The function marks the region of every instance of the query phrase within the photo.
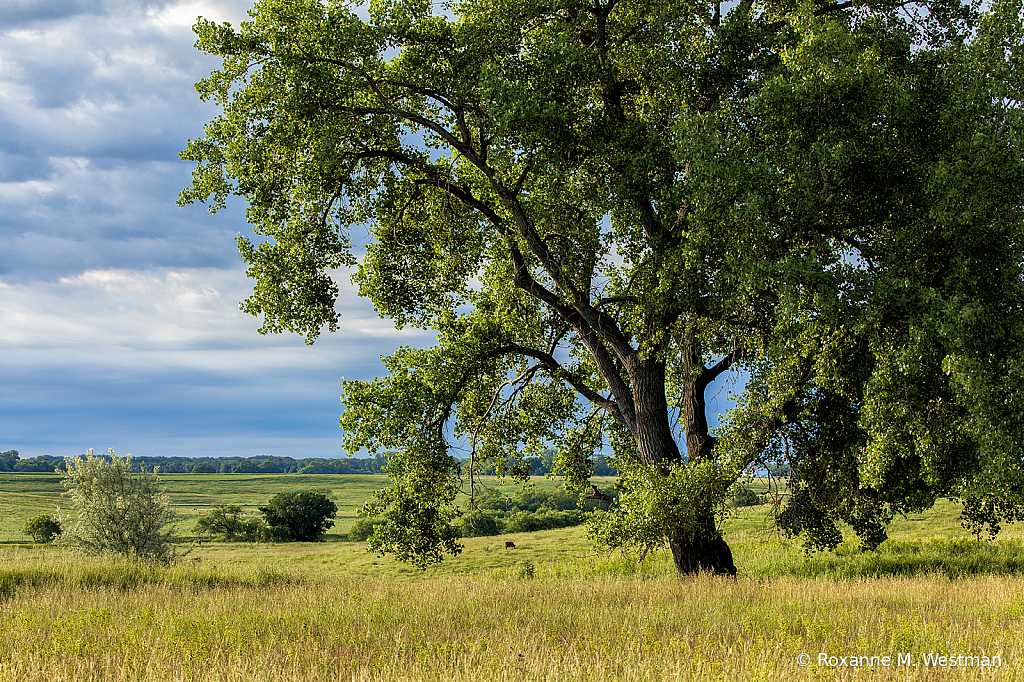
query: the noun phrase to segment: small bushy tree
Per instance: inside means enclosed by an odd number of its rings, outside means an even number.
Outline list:
[[[742,507],[754,506],[762,504],[761,497],[754,491],[748,487],[743,485],[737,485],[732,496],[732,506],[737,508]]]
[[[467,537],[492,536],[499,535],[502,531],[501,523],[492,515],[478,509],[463,515],[460,520],[459,526],[462,536]]]
[[[312,491],[305,491],[296,493],[280,493],[271,498],[267,506],[258,508],[264,515],[265,522],[269,526],[273,539],[281,541],[320,541],[328,529],[334,526],[333,518],[338,514],[336,504],[324,494]]]
[[[95,456],[91,448],[83,457],[65,458],[66,469],[61,478],[77,514],[77,522],[67,523],[72,519],[64,519],[64,530],[58,542],[91,554],[112,553],[131,559],[168,562],[173,558],[173,528],[163,530],[176,516],[159,481],[156,468],[150,472],[132,472],[132,456],[119,457],[109,448],[109,459]]]
[[[352,541],[366,541],[373,533],[375,528],[383,523],[383,519],[373,519],[365,517],[360,517],[351,527],[347,535],[348,539]]]
[[[246,519],[240,505],[232,505],[222,504],[211,509],[209,513],[200,517],[194,527],[192,531],[205,535],[214,536],[225,541],[256,542],[267,539],[268,531],[265,523],[260,519]]]
[[[40,514],[27,519],[23,529],[23,533],[32,537],[34,542],[42,544],[51,542],[57,538],[62,532],[62,527],[59,521],[50,514]]]

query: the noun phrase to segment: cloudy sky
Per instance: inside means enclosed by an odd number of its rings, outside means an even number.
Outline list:
[[[175,207],[176,194],[189,183],[191,166],[176,155],[218,111],[199,100],[192,84],[217,66],[217,61],[194,50],[191,27],[197,16],[239,24],[251,4],[248,0],[0,0],[0,450],[17,449],[22,456],[79,454],[90,448],[142,455],[226,456],[230,455],[341,456],[338,378],[371,378],[384,370],[378,358],[403,343],[428,343],[426,335],[396,331],[353,293],[346,273],[340,273],[342,329],[307,348],[297,335],[258,336],[256,319],[237,311],[250,288],[233,239],[248,231],[241,202],[211,217],[203,206]]]

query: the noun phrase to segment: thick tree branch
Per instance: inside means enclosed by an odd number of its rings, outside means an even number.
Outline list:
[[[743,358],[745,350],[742,346],[738,346],[737,348],[723,356],[716,364],[711,367],[702,370],[697,382],[698,387],[702,390],[706,389],[718,376],[727,371],[737,362]]]
[[[582,396],[596,406],[601,408],[618,420],[622,418],[616,401],[608,399],[587,385],[583,378],[567,370],[551,355],[542,351],[517,344],[507,344],[492,351],[492,355],[516,354],[533,358],[554,377],[567,383]]]

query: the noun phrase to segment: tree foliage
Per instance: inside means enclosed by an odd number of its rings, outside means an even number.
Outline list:
[[[109,448],[109,458],[95,456],[91,448],[83,457],[65,458],[66,471],[60,476],[77,516],[60,519],[64,529],[58,543],[74,547],[90,554],[111,553],[135,560],[169,562],[174,556],[172,541],[174,528],[164,529],[176,516],[155,472],[132,472],[132,455],[120,458]]]
[[[257,239],[238,238],[256,288],[242,308],[263,317],[262,332],[295,331],[312,340],[338,323],[331,269],[356,263],[349,230],[367,224],[371,238],[352,278],[382,316],[438,332],[432,348],[401,347],[384,361],[390,375],[370,382],[344,381],[343,435],[348,449],[395,450],[375,511],[386,515],[370,546],[425,565],[457,550],[455,496],[484,465],[523,479],[533,459],[554,444],[560,469],[582,489],[597,451],[609,446],[621,477],[615,505],[595,520],[593,535],[613,547],[669,542],[678,570],[736,571],[714,521],[732,485],[749,466],[790,466],[792,494],[778,520],[813,545],[835,546],[839,522],[850,522],[869,548],[881,542],[892,515],[927,508],[941,494],[961,498],[968,525],[992,528],[1020,514],[1024,486],[1022,234],[1021,6],[1018,0],[994,0],[985,12],[954,0],[889,3],[744,0],[732,6],[695,0],[464,0],[439,13],[425,0],[373,1],[366,21],[342,1],[261,0],[240,28],[199,20],[197,47],[224,60],[197,90],[225,110],[182,155],[198,163],[180,202],[205,201],[216,211],[232,193],[245,197]],[[707,389],[739,369],[750,376],[719,430],[709,429]],[[462,467],[453,446],[471,458]]]
[[[221,504],[216,506],[198,519],[193,529],[194,532],[214,537],[229,542],[258,542],[268,538],[268,528],[262,519],[251,518],[247,520],[240,505]]]
[[[13,471],[15,466],[19,460],[20,456],[18,450],[8,450],[0,454],[0,471]]]
[[[335,502],[322,493],[310,491],[291,493],[279,493],[273,496],[265,507],[259,507],[274,539],[280,541],[299,541],[312,542],[322,540],[328,529],[334,526],[334,519],[337,514],[337,508]]]
[[[32,537],[34,542],[42,544],[54,541],[62,532],[62,526],[59,520],[55,518],[53,514],[39,514],[27,519],[23,529],[23,533]]]

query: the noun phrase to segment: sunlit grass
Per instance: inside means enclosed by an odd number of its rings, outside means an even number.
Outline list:
[[[596,552],[578,528],[465,540],[462,554],[424,572],[366,552],[366,543],[344,542],[338,534],[321,543],[180,545],[185,554],[169,567],[83,557],[59,548],[23,544],[0,547],[0,680],[309,680],[737,680],[939,680],[1024,678],[1024,546],[1019,528],[1009,527],[994,544],[975,541],[959,525],[956,506],[944,501],[925,514],[895,521],[889,540],[873,553],[860,552],[853,536],[836,553],[805,553],[800,543],[771,530],[768,506],[741,508],[723,526],[741,574],[735,579],[708,577],[677,578],[666,550],[647,553]],[[999,656],[1003,667],[954,669],[923,666],[922,653]],[[175,494],[228,496],[244,492],[233,477],[212,477],[202,485],[184,480]],[[818,667],[817,656],[891,656],[892,664],[868,669]],[[372,480],[346,487],[343,476],[334,478],[336,499],[369,496]],[[271,490],[249,490],[247,501],[279,491],[280,479],[248,480]],[[897,655],[910,655],[914,666],[895,664]],[[801,652],[812,656],[812,666],[797,665]]]
[[[140,576],[126,565],[85,562],[88,570],[65,563],[55,554],[40,561],[54,563],[66,576],[16,586],[6,595],[0,622],[0,680],[681,680],[856,679],[855,670],[798,666],[797,655],[912,655],[917,667],[879,667],[865,672],[871,680],[975,679],[990,671],[924,668],[921,652],[1000,656],[999,679],[1018,679],[1022,672],[1024,603],[1018,579],[990,576],[952,580],[937,576],[839,581],[826,578],[679,578],[634,570],[624,558],[604,557],[587,562],[549,561],[526,571],[524,562],[480,574],[423,577],[416,581],[323,574],[313,569],[268,580],[220,568],[171,567]],[[121,584],[98,584],[84,578],[92,571],[112,575],[122,569],[135,576]],[[201,578],[223,574],[220,582]]]
[[[257,515],[259,506],[265,505],[273,495],[284,492],[321,491],[331,496],[339,509],[335,526],[328,531],[328,539],[341,540],[357,517],[357,509],[370,500],[374,491],[387,485],[389,479],[384,475],[363,475],[231,474],[161,474],[161,483],[166,487],[172,506],[182,519],[175,525],[180,534],[189,535],[198,516],[218,504],[238,504],[245,513]],[[39,513],[51,513],[59,506],[66,509],[69,504],[58,474],[20,473],[0,473],[0,542],[27,542],[31,540],[21,532],[26,519]],[[510,496],[517,488],[509,479],[499,480],[492,477],[478,477],[477,484],[505,492]],[[552,489],[562,484],[558,478],[535,477],[530,484],[543,489]],[[608,486],[612,478],[594,478],[597,485]]]

